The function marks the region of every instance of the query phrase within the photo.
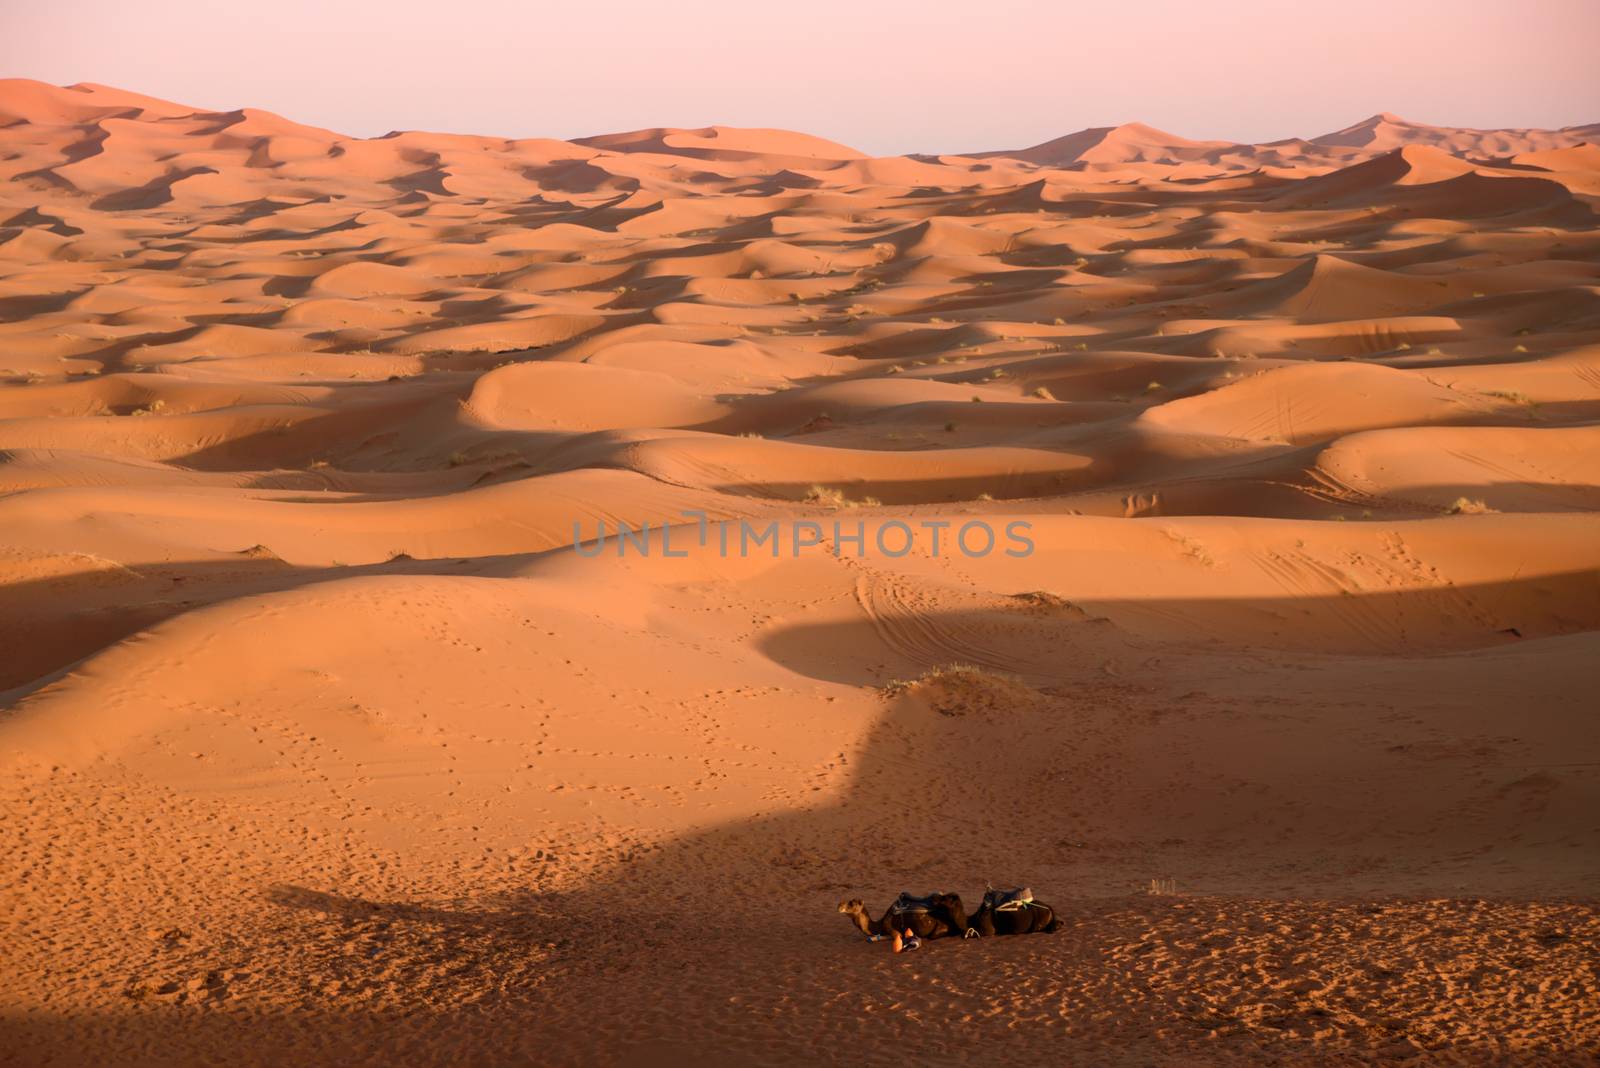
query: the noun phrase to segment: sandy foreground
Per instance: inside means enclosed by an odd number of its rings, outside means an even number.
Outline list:
[[[1006,152],[882,159],[782,130],[654,130],[568,142],[411,133],[359,140],[249,109],[215,114],[114,89],[0,81],[0,1058],[25,1064],[593,1063],[1576,1064],[1600,1058],[1600,148],[1600,131],[1447,131],[1381,115],[1325,137],[1260,145],[1197,142],[1132,124]],[[861,938],[834,907],[855,896],[879,913],[897,891],[955,890],[973,903],[987,883],[1031,885],[1065,920],[1058,934],[930,944],[900,957]],[[603,524],[651,525],[649,539],[574,551]],[[773,549],[721,552],[720,532],[775,529]],[[968,554],[951,540],[971,523],[1000,533],[993,551]],[[1032,554],[1006,554],[1008,529],[1026,530]]]

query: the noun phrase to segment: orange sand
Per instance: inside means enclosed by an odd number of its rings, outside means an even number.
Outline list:
[[[569,142],[408,133],[362,141],[252,110],[213,114],[104,87],[0,82],[0,737],[3,773],[0,1047],[23,1063],[968,1063],[1574,1063],[1600,1054],[1600,731],[1600,148],[1600,131],[1442,131],[1382,115],[1326,137],[1255,146],[1191,141],[1140,125],[1085,131],[1028,150],[886,159],[783,130],[652,130]],[[1030,884],[1066,921],[1056,936],[928,944],[906,956],[864,942],[833,910],[838,899],[948,888],[975,899],[987,881]],[[801,552],[736,559],[696,544],[686,509],[720,520],[843,523],[1031,522],[1033,556]],[[572,529],[671,521],[683,558],[572,552]]]

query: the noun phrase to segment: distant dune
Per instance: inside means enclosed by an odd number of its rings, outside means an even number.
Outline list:
[[[1095,163],[1174,162],[1185,159],[1200,159],[1235,146],[1229,141],[1192,141],[1140,123],[1128,123],[1115,127],[1092,128],[1066,135],[1020,151],[995,151],[972,154],[979,158],[1013,158],[1044,166],[1061,167],[1080,162]]]
[[[1381,114],[1329,135],[1255,145],[1189,139],[1137,123],[1088,129],[1018,150],[879,158],[800,132],[710,126],[555,140],[407,131],[360,139],[248,108],[214,113],[106,87],[0,81],[0,857],[0,1016],[13,1060],[53,1064],[540,1063],[1574,1064],[1600,1057],[1599,915],[1600,349],[1600,124],[1554,131],[1442,129]],[[877,916],[897,891],[956,890],[972,905],[988,884],[1029,884],[1063,921],[1056,935],[930,942],[908,957],[864,940],[836,907],[857,897]]]
[[[1555,130],[1523,129],[1475,129],[1431,126],[1412,122],[1390,113],[1380,113],[1346,128],[1311,139],[1313,145],[1348,147],[1377,152],[1384,152],[1410,145],[1430,146],[1458,155],[1487,158],[1569,147],[1580,143],[1600,140],[1600,122]]]
[[[1195,141],[1137,123],[1078,131],[1028,148],[969,153],[973,158],[1013,159],[1048,167],[1086,167],[1093,164],[1168,163],[1196,160],[1241,169],[1254,159],[1269,155],[1280,165],[1293,161],[1313,166],[1356,161],[1411,146],[1435,148],[1457,156],[1482,160],[1563,149],[1600,142],[1600,123],[1569,127],[1560,130],[1506,129],[1484,130],[1432,126],[1415,123],[1383,112],[1341,130],[1305,140],[1294,139],[1253,145],[1221,141]]]

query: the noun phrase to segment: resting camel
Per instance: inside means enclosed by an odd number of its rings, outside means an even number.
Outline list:
[[[903,893],[878,920],[871,920],[860,898],[839,902],[838,911],[848,916],[856,927],[870,939],[890,938],[907,930],[922,940],[963,934],[970,928],[959,894],[935,894],[919,899]]]
[[[1033,933],[1054,933],[1061,924],[1052,907],[1032,899],[1031,892],[1024,889],[1005,891],[990,889],[985,895],[979,909],[970,919],[970,930],[983,937]]]

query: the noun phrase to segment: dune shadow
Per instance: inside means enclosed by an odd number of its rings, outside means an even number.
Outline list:
[[[1524,640],[1574,634],[1600,628],[1600,568],[1501,581],[1333,595],[1123,599],[1091,596],[1062,601],[1046,591],[1018,591],[1016,609],[928,614],[887,606],[856,622],[788,626],[769,633],[760,641],[761,651],[789,669],[812,678],[855,685],[880,684],[885,680],[868,665],[882,657],[862,657],[862,650],[887,649],[903,662],[928,668],[957,661],[1049,678],[1062,664],[1056,642],[1039,640],[1040,628],[1056,629],[1060,642],[1087,649],[1109,641],[1144,646],[1177,643],[1215,650],[1260,648],[1317,655],[1403,658],[1502,646]]]
[[[558,914],[539,906],[542,896],[535,894],[519,894],[508,899],[479,901],[470,909],[433,906],[341,895],[290,884],[279,884],[268,888],[265,895],[267,901],[278,907],[309,913],[317,918],[342,923],[414,923],[439,927],[448,937],[468,939],[487,935],[535,938],[563,933],[571,924],[571,909]]]

